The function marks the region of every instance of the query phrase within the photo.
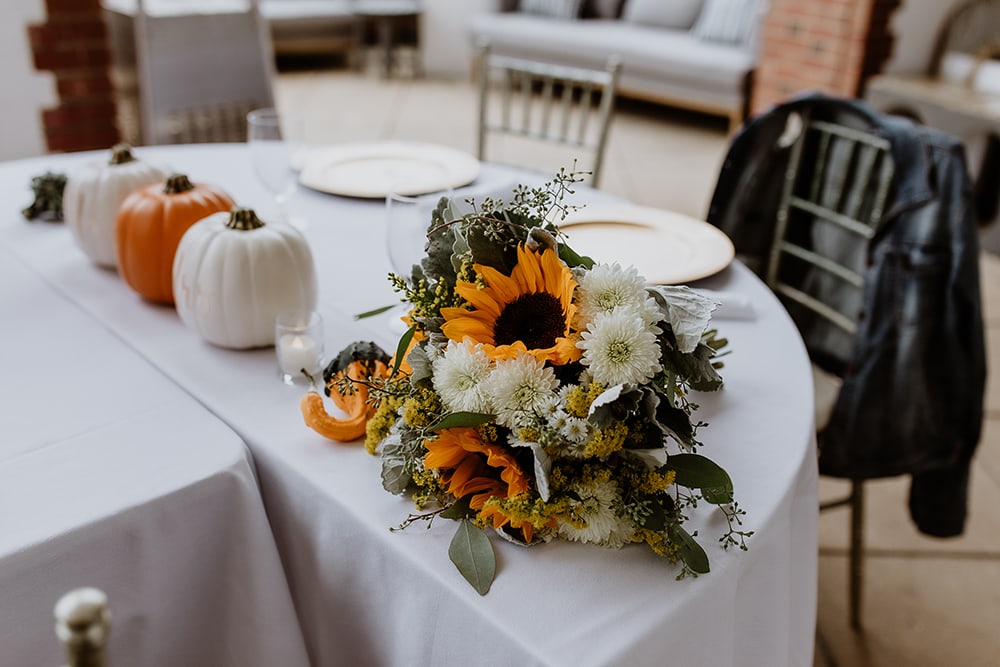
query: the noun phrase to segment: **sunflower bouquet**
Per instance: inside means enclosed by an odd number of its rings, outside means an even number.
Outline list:
[[[701,500],[719,506],[729,523],[722,545],[745,547],[749,532],[740,529],[743,512],[734,501],[732,482],[723,469],[699,453],[692,392],[721,389],[719,350],[727,344],[709,326],[714,302],[684,287],[649,287],[634,268],[597,263],[574,252],[555,224],[571,210],[564,202],[579,174],[564,170],[542,188],[515,187],[509,203],[487,198],[462,215],[454,204],[442,198],[429,223],[425,255],[409,279],[389,277],[409,305],[408,324],[388,373],[364,381],[375,410],[366,428],[366,448],[381,458],[383,486],[390,492],[411,495],[419,511],[401,524],[443,517],[460,522],[448,554],[463,575],[482,595],[489,591],[496,569],[488,531],[523,545],[561,539],[617,548],[640,542],[671,563],[680,563],[679,577],[709,571],[707,554],[683,527],[687,512]],[[341,389],[350,393],[352,381],[345,379]]]

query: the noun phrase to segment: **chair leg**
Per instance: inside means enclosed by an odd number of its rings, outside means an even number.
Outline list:
[[[851,509],[850,524],[849,577],[849,614],[851,627],[855,630],[861,630],[861,615],[863,584],[864,534],[864,496],[863,481],[855,478],[851,483],[850,505]]]

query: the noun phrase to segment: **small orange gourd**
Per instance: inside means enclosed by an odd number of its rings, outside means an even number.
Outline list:
[[[184,174],[174,174],[163,182],[137,189],[126,197],[119,208],[116,220],[116,247],[119,272],[128,285],[146,299],[167,304],[174,304],[173,283],[173,264],[178,244],[189,227],[207,216],[233,208],[236,204],[229,195],[217,187],[202,183],[194,184]]]
[[[369,402],[369,381],[374,377],[387,377],[390,372],[387,355],[373,343],[354,343],[343,351],[328,366],[324,373],[325,386],[324,390],[336,406],[346,414],[346,418],[337,418],[327,412],[322,395],[313,389],[304,395],[300,402],[300,408],[306,425],[327,438],[341,442],[350,442],[363,436],[368,421],[376,410]],[[345,376],[353,383],[354,393],[342,393],[337,385]]]

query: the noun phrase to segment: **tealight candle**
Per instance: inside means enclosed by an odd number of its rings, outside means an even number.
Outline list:
[[[290,374],[298,373],[302,368],[310,372],[316,368],[318,356],[316,343],[308,335],[285,334],[279,339],[277,352],[280,366],[283,371]]]
[[[283,313],[276,318],[275,339],[276,354],[280,375],[285,383],[290,384],[297,380],[306,381],[303,370],[316,377],[322,368],[323,339],[322,320],[317,312],[307,313]]]

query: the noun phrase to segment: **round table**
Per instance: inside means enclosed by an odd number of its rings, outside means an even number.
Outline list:
[[[716,321],[731,350],[721,371],[727,385],[721,392],[697,396],[704,453],[730,471],[751,538],[749,552],[725,551],[714,542],[726,530],[723,516],[705,506],[695,509],[686,528],[698,530],[711,562],[711,574],[676,582],[675,570],[638,545],[615,551],[559,541],[530,548],[494,541],[499,571],[489,595],[480,598],[449,562],[447,552],[453,529],[449,524],[391,532],[414,509],[409,501],[381,490],[380,462],[355,445],[328,442],[303,425],[298,405],[303,389],[279,382],[273,348],[240,352],[212,347],[183,326],[172,309],[143,303],[113,273],[91,267],[62,225],[24,224],[16,210],[30,201],[29,177],[47,169],[67,170],[94,155],[65,155],[0,165],[0,191],[11,205],[0,229],[0,241],[64,294],[240,434],[252,452],[265,505],[312,662],[321,665],[356,664],[403,665],[425,664],[602,665],[616,664],[812,665],[816,607],[817,484],[810,367],[801,339],[781,305],[749,270],[737,263],[694,286],[737,295],[752,306],[752,314]],[[318,271],[327,352],[334,353],[352,340],[372,339],[391,347],[395,337],[384,319],[354,321],[353,314],[395,301],[387,280],[384,202],[352,199],[301,189],[289,204],[312,248]],[[240,204],[266,211],[272,202],[254,178],[245,145],[136,148],[138,156],[163,162],[195,179],[223,186]],[[540,184],[546,177],[485,164],[475,184],[455,191],[457,197],[507,192],[516,181]],[[609,196],[581,187],[573,203],[607,203]]]

